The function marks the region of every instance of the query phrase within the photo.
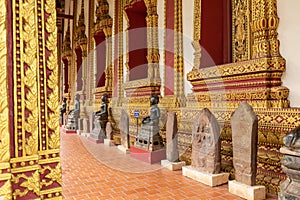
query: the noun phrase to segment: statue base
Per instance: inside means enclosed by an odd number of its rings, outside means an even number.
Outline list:
[[[136,147],[130,147],[130,156],[134,158],[147,163],[152,164],[159,162],[162,160],[164,160],[166,157],[166,151],[165,149],[161,149],[156,151],[149,151]]]
[[[114,145],[113,140],[108,139],[104,139],[104,145],[109,146],[115,146],[115,143]]]
[[[164,148],[163,142],[161,137],[159,134],[159,128],[158,126],[144,125],[141,128],[141,132],[137,135],[136,140],[134,146],[148,151],[155,151]]]
[[[178,162],[171,162],[167,160],[161,160],[161,163],[162,167],[166,168],[172,171],[181,170],[183,166],[187,165],[186,164],[184,161]]]
[[[104,131],[102,131],[104,130],[100,128],[96,128],[90,133],[90,137],[89,135],[88,140],[96,143],[104,143],[104,139],[106,139],[106,136]]]
[[[280,162],[282,162],[282,167],[287,176],[287,178],[280,186],[280,192],[278,198],[278,199],[283,200],[293,200],[300,199],[300,152],[293,150],[290,149],[286,147],[282,147],[280,150],[281,153],[284,154],[284,159]]]
[[[117,148],[122,152],[126,154],[129,154],[130,153],[130,149],[127,148],[122,145],[118,145]]]
[[[64,127],[61,127],[61,132],[65,134],[77,134],[77,131],[75,130],[69,130]]]
[[[228,182],[229,178],[229,173],[227,173],[211,174],[206,172],[200,171],[197,169],[191,166],[183,166],[182,168],[182,172],[183,176],[185,176],[204,184],[209,186],[212,187],[218,186],[224,184]]]
[[[102,140],[95,139],[89,136],[87,139],[89,139],[87,140],[97,144],[102,143],[104,143],[104,139]]]
[[[261,200],[266,199],[266,193],[265,186],[258,186],[260,185],[255,186],[251,186],[238,182],[234,180],[235,181],[229,181],[229,192],[235,195],[243,198],[249,200]]]

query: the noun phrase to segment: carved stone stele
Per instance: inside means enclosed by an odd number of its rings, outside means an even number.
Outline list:
[[[205,107],[198,115],[195,121],[192,133],[192,157],[191,166],[202,171],[207,172],[212,174],[216,174],[220,173],[221,161],[221,157],[220,150],[221,152],[220,129],[219,125],[213,114]]]
[[[166,149],[166,156],[168,161],[173,162],[178,161],[179,156],[178,147],[177,148],[178,142],[178,134],[177,121],[177,117],[175,112],[169,112],[168,115],[167,119],[166,132],[166,144],[167,142]]]
[[[233,164],[235,171],[235,178],[237,182],[243,183],[247,185],[254,186],[256,181],[256,177],[257,165],[256,163],[257,159],[257,154],[258,132],[258,120],[257,116],[250,105],[246,102],[242,102],[239,106],[233,113],[231,117],[232,138],[233,148]]]
[[[111,140],[112,138],[112,129],[113,131],[112,127],[111,122],[107,122],[106,127],[106,133],[107,139]]]
[[[125,111],[123,110],[122,109],[120,121],[120,127],[121,144],[125,149],[128,149],[129,147],[129,117]]]

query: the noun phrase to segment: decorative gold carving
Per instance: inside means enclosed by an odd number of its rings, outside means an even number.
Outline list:
[[[183,47],[183,34],[182,13],[182,0],[175,0],[174,3],[175,8],[174,9],[174,20],[175,18],[174,25],[174,77],[174,96],[176,97],[175,106],[176,107],[181,107],[185,106],[186,100],[184,92],[184,68]]]
[[[36,171],[31,175],[33,176],[27,176],[24,174],[19,174],[15,176],[12,176],[12,180],[11,181],[15,183],[19,183],[21,178],[25,180],[26,181],[21,181],[23,182],[19,185],[24,188],[25,188],[22,192],[20,189],[16,189],[13,193],[14,198],[20,196],[18,197],[22,197],[24,196],[30,191],[34,192],[37,195],[39,195],[40,187],[39,177],[39,173],[40,172]]]
[[[6,181],[0,188],[0,197],[4,197],[5,200],[10,200],[12,199],[11,188],[11,183],[10,181]]]
[[[276,57],[272,58],[264,58],[246,61],[241,62],[237,63],[233,63],[215,66],[213,67],[206,68],[199,70],[193,70],[187,74],[187,77],[189,81],[208,79],[216,77],[220,77],[236,75],[240,75],[248,73],[267,72],[272,72],[272,71],[276,72],[281,71],[283,72],[285,69],[285,61],[283,58],[279,57]]]
[[[81,5],[81,13],[80,13],[77,26],[75,26],[75,41],[76,45],[74,46],[78,47],[80,46],[82,50],[83,57],[87,57],[87,38],[85,32],[85,24],[84,5],[84,1],[82,0]]]
[[[201,49],[200,43],[201,35],[201,0],[194,0],[194,14],[193,25],[194,29],[193,36],[193,40],[192,45],[194,49],[194,63],[193,70],[199,69],[200,67]]]
[[[65,36],[63,44],[62,57],[67,57],[67,58],[71,57],[72,53],[71,45],[70,34],[70,26],[68,21],[68,26]]]
[[[232,0],[233,14],[232,12],[233,17],[233,21],[232,25],[233,29],[233,53],[232,51],[233,57],[233,62],[241,61],[250,59],[249,54],[249,46],[251,42],[249,39],[250,35],[250,15],[249,0],[246,1],[242,0],[234,0],[233,2]]]
[[[47,133],[52,133],[48,137],[48,144],[46,144],[46,149],[51,148],[51,149],[55,148],[59,148],[59,137],[60,139],[58,122],[59,120],[59,89],[57,84],[59,77],[58,73],[58,69],[56,65],[57,61],[57,48],[56,50],[57,43],[57,39],[56,26],[54,26],[56,19],[56,15],[53,14],[53,10],[55,9],[55,1],[50,1],[48,0],[45,5],[45,11],[50,15],[47,20],[46,25],[46,29],[49,34],[48,40],[46,42],[46,48],[50,51],[50,55],[47,61],[47,67],[50,72],[47,84],[51,92],[47,93],[47,104],[48,108],[47,123],[47,129],[48,127]]]
[[[13,22],[14,24],[14,38],[16,38],[14,45],[14,58],[20,57],[23,59],[14,59],[14,97],[15,101],[19,101],[19,106],[15,106],[15,113],[14,117],[15,125],[15,156],[22,156],[37,154],[38,144],[38,106],[37,76],[36,78],[38,60],[37,59],[37,30],[36,26],[37,22],[35,17],[37,14],[35,8],[35,2],[32,0],[28,0],[20,5],[14,11],[13,15],[18,15]],[[19,47],[17,51],[17,43]],[[22,57],[20,56],[22,52]]]
[[[39,170],[41,174],[45,174],[45,173],[48,169],[49,173],[44,177],[51,180],[48,183],[44,178],[43,181],[41,183],[42,185],[47,186],[51,185],[55,182],[60,183],[58,184],[62,185],[62,179],[61,175],[62,173],[60,163],[58,163],[54,169],[50,168],[52,167],[46,166]]]
[[[7,89],[8,83],[7,74],[8,76],[7,67],[7,35],[6,18],[7,14],[6,7],[6,1],[3,0],[0,4],[0,10],[2,14],[0,16],[0,45],[1,43],[0,52],[0,89],[1,87],[0,96],[2,97],[0,100],[0,164],[3,163],[9,162],[10,156],[10,138],[11,134],[9,130],[10,123],[9,121],[9,117],[8,98],[9,98]]]

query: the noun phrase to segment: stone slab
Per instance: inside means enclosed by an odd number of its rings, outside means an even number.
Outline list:
[[[154,151],[149,151],[136,147],[130,147],[130,156],[134,158],[150,164],[153,164],[161,161],[162,160],[166,159],[166,149],[162,149]]]
[[[108,139],[104,139],[104,145],[109,146],[115,146],[115,143],[114,145],[113,140]]]
[[[87,139],[89,139],[87,140],[97,144],[102,143],[104,143],[104,140],[98,140],[93,138],[89,136]]]
[[[75,130],[68,130],[63,127],[61,127],[61,132],[67,134],[77,134],[77,131]]]
[[[266,199],[266,193],[265,186],[258,186],[260,185],[255,186],[251,186],[232,180],[234,181],[229,181],[229,192],[235,195],[243,198],[249,200],[261,200]]]
[[[81,132],[80,135],[85,137],[89,137],[90,135],[90,133]]]
[[[182,172],[183,176],[185,176],[202,183],[211,187],[213,187],[227,183],[229,179],[229,173],[210,174],[210,173],[200,171],[193,167],[189,166],[183,166],[182,168]]]
[[[172,171],[181,170],[183,166],[187,165],[186,164],[184,161],[178,162],[171,162],[168,160],[161,160],[161,164],[163,167],[168,169]]]
[[[117,148],[122,152],[126,154],[129,154],[130,153],[130,149],[126,148],[122,145],[118,145]]]

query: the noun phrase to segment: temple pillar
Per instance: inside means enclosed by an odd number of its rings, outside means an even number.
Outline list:
[[[31,199],[62,198],[62,183],[60,159],[60,139],[58,118],[59,114],[58,104],[59,100],[59,77],[57,43],[57,36],[55,0],[30,1],[4,1],[0,3],[1,17],[1,41],[2,47],[0,51],[1,65],[0,83],[2,100],[0,104],[1,112],[0,138],[1,142],[0,149],[0,197],[6,199]]]

